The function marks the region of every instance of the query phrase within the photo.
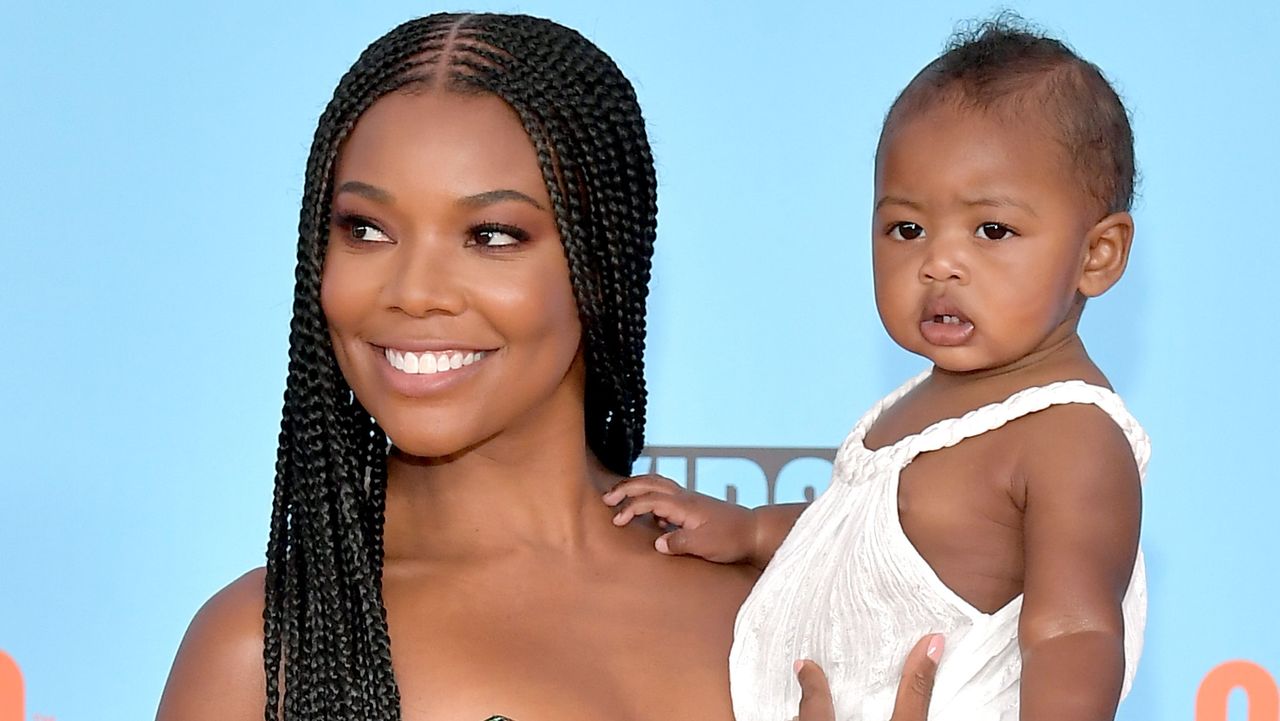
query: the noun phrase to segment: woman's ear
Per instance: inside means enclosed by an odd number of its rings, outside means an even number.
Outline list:
[[[1091,228],[1086,237],[1087,245],[1082,272],[1078,287],[1079,292],[1086,297],[1097,297],[1112,287],[1122,276],[1127,264],[1134,233],[1134,222],[1130,212],[1117,212],[1106,216]]]

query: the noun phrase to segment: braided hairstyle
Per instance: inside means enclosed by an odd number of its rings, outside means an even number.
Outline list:
[[[383,536],[387,480],[387,437],[355,398],[337,365],[320,302],[320,278],[328,239],[333,169],[342,144],[363,112],[387,93],[433,88],[449,92],[493,94],[516,111],[536,150],[567,259],[584,333],[586,440],[591,451],[609,470],[626,475],[642,447],[646,395],[643,379],[645,305],[656,222],[656,182],[652,157],[635,91],[611,59],[579,33],[544,19],[516,15],[440,14],[405,22],[369,46],[342,79],[320,119],[307,164],[301,212],[287,383],[284,398],[266,571],[264,624],[267,721],[399,720],[399,694],[391,664],[390,643],[382,594]]]

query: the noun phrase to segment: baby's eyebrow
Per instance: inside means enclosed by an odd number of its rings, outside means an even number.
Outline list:
[[[883,196],[875,203],[875,210],[879,210],[886,205],[901,205],[918,211],[922,210],[922,205],[916,202],[907,199],[894,196]]]
[[[964,204],[968,206],[995,207],[1011,207],[1021,209],[1033,216],[1037,216],[1035,210],[1030,206],[1009,196],[993,196],[963,200]]]

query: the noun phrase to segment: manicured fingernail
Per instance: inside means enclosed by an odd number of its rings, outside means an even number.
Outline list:
[[[794,662],[793,667],[794,672],[797,676],[802,669],[804,665],[804,660],[798,660]]]
[[[624,525],[625,523],[623,512],[619,512],[612,518],[612,522],[616,525]]]
[[[929,642],[926,652],[926,656],[935,662],[938,662],[943,651],[944,647],[944,637],[941,635],[934,635]]]
[[[661,553],[668,554],[669,552],[668,538],[664,535],[656,539],[655,544],[655,549]]]

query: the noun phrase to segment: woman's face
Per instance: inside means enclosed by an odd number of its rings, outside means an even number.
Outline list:
[[[379,99],[360,118],[341,149],[336,165],[329,240],[322,277],[322,303],[339,366],[358,398],[401,450],[416,456],[441,457],[475,447],[509,431],[544,427],[555,408],[582,412],[581,328],[567,265],[535,150],[513,110],[495,96],[432,92],[396,93]]]

